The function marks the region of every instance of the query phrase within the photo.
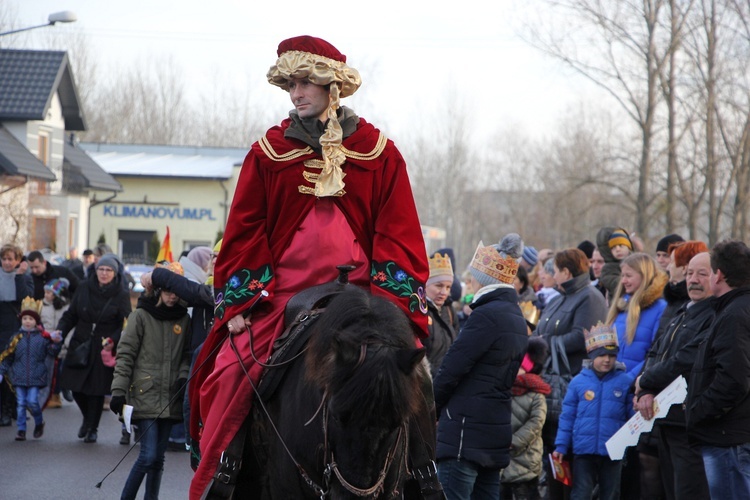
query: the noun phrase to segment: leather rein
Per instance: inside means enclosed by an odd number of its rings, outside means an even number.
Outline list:
[[[406,462],[408,443],[406,423],[402,423],[398,430],[397,437],[385,460],[375,484],[369,488],[364,489],[358,488],[347,481],[341,473],[329,445],[328,434],[328,410],[327,406],[328,394],[326,390],[316,412],[313,416],[305,425],[312,423],[322,409],[322,422],[324,438],[324,471],[323,476],[324,486],[317,484],[310,476],[301,464],[296,460],[273,420],[261,397],[256,399],[287,454],[297,469],[306,485],[322,500],[329,496],[330,490],[330,481],[332,473],[344,488],[351,493],[359,497],[374,497],[383,493],[385,479],[397,455],[397,451],[401,448],[401,463],[404,467],[404,472],[408,473]],[[275,368],[290,364],[305,352],[306,348],[290,359],[278,364],[268,364],[260,362],[255,354],[252,336],[248,329],[250,353],[254,361],[265,368]],[[233,339],[234,335],[230,334],[229,339],[230,345],[236,356],[243,371],[255,394],[258,394],[257,387],[250,376]],[[368,342],[363,342],[360,348],[360,357],[352,371],[356,371],[364,362],[367,354]],[[301,316],[292,327],[299,324],[320,313],[324,309],[320,309]],[[400,493],[395,487],[388,498],[396,498]],[[396,481],[394,485],[398,485],[400,481]]]

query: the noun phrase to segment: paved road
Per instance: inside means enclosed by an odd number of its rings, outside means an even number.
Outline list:
[[[116,417],[111,411],[104,411],[98,434],[98,443],[86,444],[76,437],[81,421],[81,416],[76,404],[63,401],[63,408],[44,410],[45,435],[37,440],[31,437],[34,425],[31,418],[27,423],[27,442],[14,442],[16,432],[15,421],[13,427],[0,427],[0,498],[13,499],[73,500],[90,499],[119,499],[121,490],[139,451],[136,445],[115,471],[104,482],[100,490],[94,487],[118,462],[130,448],[119,444],[121,426]],[[186,500],[190,481],[192,477],[188,453],[167,451],[160,495],[161,500]],[[138,498],[143,498],[144,490],[143,484]]]

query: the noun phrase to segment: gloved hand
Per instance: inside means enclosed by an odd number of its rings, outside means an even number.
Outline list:
[[[183,398],[186,389],[187,379],[185,378],[179,378],[174,384],[172,388],[172,393],[177,395],[179,398]]]
[[[123,410],[123,407],[126,401],[125,396],[112,396],[110,402],[109,406],[111,411],[116,414],[121,415]]]

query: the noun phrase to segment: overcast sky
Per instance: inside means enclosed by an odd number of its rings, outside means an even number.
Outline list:
[[[586,84],[562,71],[560,63],[545,57],[524,43],[517,34],[526,15],[523,9],[540,7],[539,2],[510,0],[449,2],[414,0],[383,0],[376,2],[348,2],[347,9],[332,11],[333,2],[222,0],[132,0],[125,2],[82,0],[2,0],[20,27],[44,23],[50,13],[68,9],[76,13],[78,22],[31,31],[29,37],[13,39],[14,44],[32,49],[40,36],[57,36],[62,43],[73,33],[83,32],[91,42],[100,67],[170,57],[184,68],[192,98],[205,94],[218,80],[234,86],[249,85],[265,100],[277,102],[281,113],[291,107],[285,94],[264,82],[266,71],[275,60],[279,41],[303,33],[327,39],[348,57],[348,63],[362,72],[363,86],[355,96],[343,101],[369,119],[388,122],[375,124],[401,134],[413,123],[412,113],[424,113],[439,120],[450,104],[445,97],[452,91],[459,95],[477,135],[494,128],[518,127],[533,135],[544,134],[570,105],[574,105],[587,90]],[[8,40],[0,39],[0,45],[8,47]],[[376,117],[367,116],[362,107]]]

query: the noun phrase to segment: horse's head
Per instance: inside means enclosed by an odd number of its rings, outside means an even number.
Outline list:
[[[421,395],[417,371],[424,356],[424,349],[416,349],[410,322],[400,309],[388,300],[370,295],[362,290],[355,289],[341,294],[330,303],[316,325],[306,356],[307,376],[326,394],[327,446],[345,481],[360,489],[367,489],[377,482],[382,471],[387,468],[386,492],[403,470],[402,454],[407,438],[407,422],[419,407]],[[338,497],[351,496],[341,487],[342,481],[332,481],[332,493]]]

